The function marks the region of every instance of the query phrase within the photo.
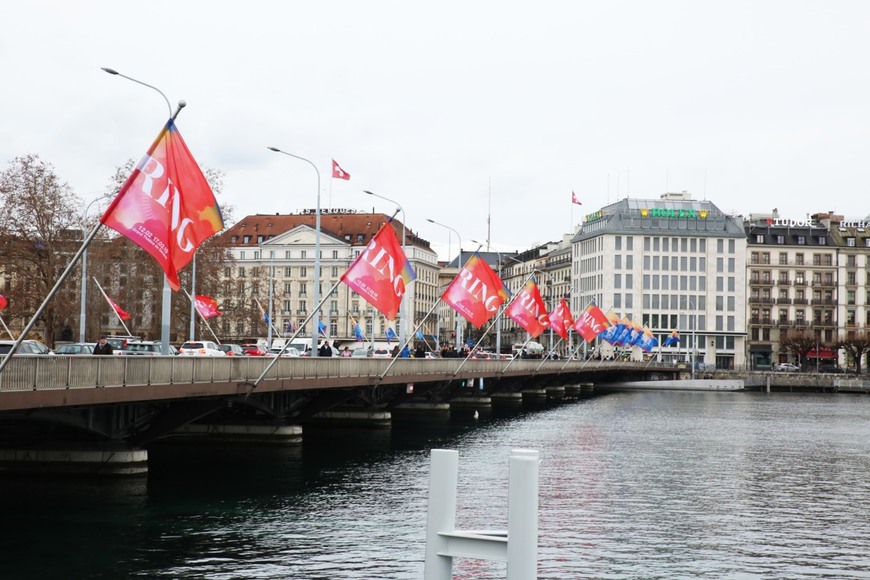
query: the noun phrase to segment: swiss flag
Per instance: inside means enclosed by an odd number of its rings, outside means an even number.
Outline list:
[[[332,177],[345,180],[350,180],[350,174],[346,172],[339,166],[337,162],[333,158],[332,163]]]

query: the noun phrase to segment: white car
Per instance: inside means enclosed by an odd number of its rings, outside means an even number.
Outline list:
[[[179,354],[183,356],[210,356],[223,357],[227,355],[215,342],[209,341],[190,341],[182,344],[179,350]]]
[[[775,370],[778,372],[800,372],[800,367],[794,364],[790,363],[783,363],[776,365]]]

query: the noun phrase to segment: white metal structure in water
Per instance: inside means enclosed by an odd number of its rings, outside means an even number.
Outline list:
[[[452,580],[453,558],[462,557],[507,562],[507,580],[532,580],[537,578],[538,494],[538,474],[539,454],[537,450],[513,449],[509,461],[508,530],[455,530],[458,471],[458,452],[450,450],[432,449],[431,459],[424,580]]]

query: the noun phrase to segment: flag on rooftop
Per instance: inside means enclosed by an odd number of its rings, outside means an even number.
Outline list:
[[[335,160],[332,160],[332,177],[337,179],[350,180],[350,174],[344,171],[338,164]]]
[[[223,222],[220,210],[210,186],[175,126],[174,121],[170,118],[142,159],[137,165],[105,212],[100,221],[141,247],[155,259],[164,271],[170,287],[177,291],[180,287],[178,272],[191,261],[197,248],[203,241],[223,229]]]
[[[582,205],[582,204],[578,199],[576,196],[576,195],[572,190],[572,202],[573,204]]]

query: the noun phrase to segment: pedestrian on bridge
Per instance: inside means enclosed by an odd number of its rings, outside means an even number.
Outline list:
[[[101,335],[97,345],[94,348],[93,355],[113,355],[113,348],[110,343],[108,343],[106,335]]]

